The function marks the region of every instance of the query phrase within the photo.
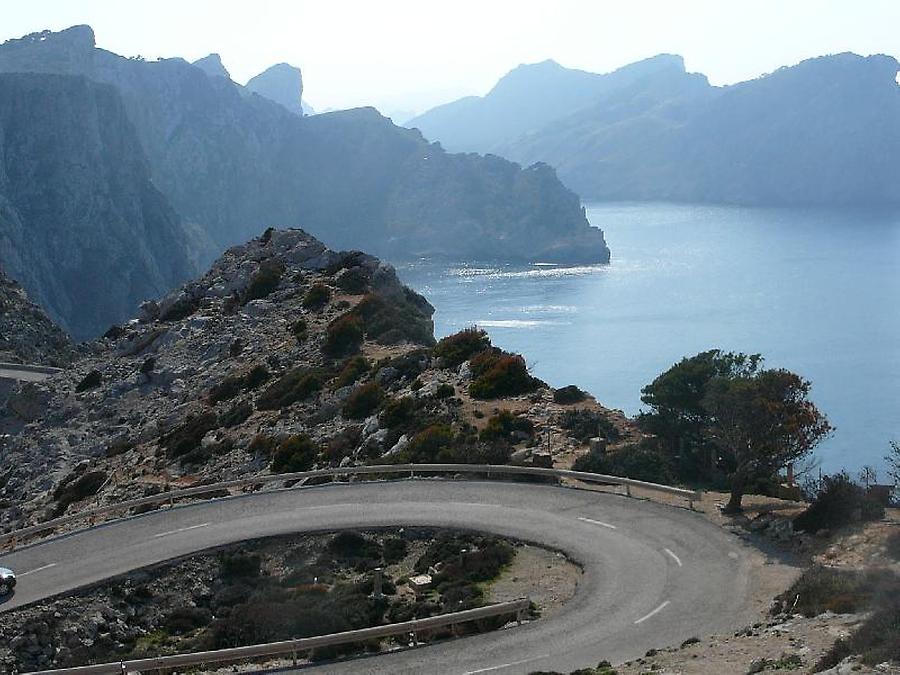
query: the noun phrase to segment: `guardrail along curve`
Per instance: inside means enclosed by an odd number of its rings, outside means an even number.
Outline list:
[[[692,509],[694,501],[700,501],[702,492],[616,476],[560,469],[506,465],[444,464],[396,464],[330,468],[301,472],[263,475],[162,492],[148,496],[87,509],[0,535],[0,545],[12,543],[14,547],[19,539],[43,532],[51,531],[63,525],[86,519],[91,521],[96,517],[147,505],[159,504],[231,489],[265,485],[278,482],[302,482],[313,478],[360,475],[432,473],[481,474],[490,477],[494,475],[531,476],[562,479],[566,478],[582,482],[612,485],[623,485],[627,488],[635,487],[681,497],[687,500]]]
[[[120,661],[54,670],[36,671],[36,675],[121,675],[128,672],[154,670],[162,672],[169,668],[196,666],[211,663],[231,662],[290,654],[295,665],[298,654],[320,647],[333,646],[406,634],[415,635],[424,631],[497,616],[515,615],[518,624],[521,620],[522,614],[530,607],[530,601],[527,597],[514,601],[399,623],[354,630],[340,633],[211,651]]]

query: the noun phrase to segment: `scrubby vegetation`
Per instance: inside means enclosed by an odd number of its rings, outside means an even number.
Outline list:
[[[434,348],[434,356],[440,360],[443,367],[455,368],[479,353],[487,349],[491,346],[490,338],[484,330],[476,327],[470,327],[441,339]]]
[[[291,323],[290,327],[290,331],[297,341],[299,343],[305,342],[307,338],[308,327],[308,323],[304,318],[299,318]]]
[[[815,488],[808,509],[794,520],[795,529],[814,533],[823,529],[831,529],[855,523],[881,519],[884,515],[884,506],[868,494],[865,488],[855,483],[845,471],[830,476],[826,475]]]
[[[282,265],[274,260],[265,260],[256,272],[252,277],[246,290],[245,301],[249,301],[265,298],[277,289],[281,281],[284,269]]]
[[[343,364],[334,384],[335,389],[353,384],[370,370],[369,362],[362,356],[355,356],[347,359]]]
[[[612,441],[620,440],[620,433],[603,413],[589,409],[573,409],[564,411],[559,417],[557,421],[560,426],[568,431],[570,436],[582,443],[587,443],[589,439],[597,437]]]
[[[296,402],[304,400],[314,393],[322,389],[323,381],[327,376],[320,370],[308,368],[301,366],[289,370],[261,393],[257,399],[257,407],[262,410],[275,410],[287,407]]]
[[[646,440],[638,444],[628,445],[609,451],[592,451],[578,458],[573,465],[574,470],[617,476],[658,483],[668,483],[673,481],[673,475],[666,456],[660,452],[654,441]]]
[[[205,435],[219,426],[218,419],[215,413],[210,410],[203,413],[188,415],[181,424],[160,438],[159,443],[169,454],[173,459],[178,459],[183,463],[194,463],[202,461],[208,457],[201,446],[201,442]]]
[[[505,410],[488,419],[486,426],[479,434],[481,440],[490,443],[496,443],[511,444],[532,438],[534,434],[534,425],[528,418],[516,415]]]
[[[341,316],[330,323],[326,330],[326,336],[322,348],[325,354],[332,357],[340,357],[352,354],[358,351],[363,342],[365,332],[362,320],[351,312]]]
[[[791,588],[776,599],[776,610],[790,610],[811,618],[827,611],[838,613],[871,612],[870,616],[849,638],[838,640],[816,666],[816,672],[833,667],[848,655],[861,655],[863,664],[874,665],[891,659],[900,660],[900,577],[888,570],[869,569],[861,571],[815,566],[805,571]]]
[[[469,392],[472,397],[480,399],[490,399],[506,396],[512,396],[532,392],[542,384],[540,380],[532,376],[528,372],[525,360],[522,356],[504,352],[498,349],[494,348],[482,352],[470,360],[470,364],[474,378],[469,388]]]
[[[553,399],[555,403],[568,405],[569,404],[575,404],[584,401],[586,397],[586,393],[580,389],[575,385],[568,385],[554,390],[553,395]]]
[[[320,310],[330,301],[332,293],[329,287],[322,283],[314,283],[308,290],[304,296],[302,304],[305,309],[314,310]]]
[[[75,391],[80,393],[86,391],[96,388],[102,383],[102,374],[97,370],[92,370],[83,377],[77,384],[75,388]]]
[[[369,382],[358,387],[352,392],[345,402],[342,411],[345,417],[349,419],[364,419],[376,411],[381,404],[385,397],[384,391],[380,385],[373,382]]]
[[[111,609],[102,616],[113,623],[112,616],[127,613],[128,623],[116,623],[114,639],[101,638],[58,652],[60,668],[91,662],[233,647],[345,631],[475,607],[483,604],[483,584],[494,580],[513,559],[516,548],[509,542],[485,535],[412,528],[407,530],[370,532],[344,531],[335,534],[282,537],[235,545],[172,562],[117,579],[87,593]],[[61,646],[66,637],[62,616],[49,611],[34,623],[44,622],[43,637]],[[378,651],[386,645],[376,641],[298,655],[316,660],[368,650]],[[411,574],[431,574],[433,584],[422,593],[400,592]],[[503,624],[507,618],[456,627],[439,635],[487,630]],[[373,569],[385,569],[380,597],[374,596]],[[26,644],[16,658],[27,659]],[[438,637],[421,634],[419,640]]]
[[[381,344],[392,345],[407,341],[420,344],[430,345],[434,344],[433,329],[432,323],[420,313],[418,308],[424,300],[409,289],[404,289],[405,296],[404,301],[388,301],[374,294],[365,295],[350,313],[362,322],[366,336],[371,340]]]
[[[272,456],[272,470],[277,473],[289,473],[307,471],[311,469],[319,453],[319,448],[307,435],[299,434],[288,437],[279,443]]]
[[[214,404],[232,399],[242,391],[248,391],[257,388],[269,380],[271,376],[270,372],[265,366],[258,364],[245,373],[238,375],[228,376],[210,389],[207,397],[210,403]]]

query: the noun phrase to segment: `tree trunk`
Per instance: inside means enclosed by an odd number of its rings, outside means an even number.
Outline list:
[[[746,480],[744,476],[736,473],[732,478],[729,502],[724,509],[723,512],[727,514],[736,514],[742,512],[742,499],[745,490]]]

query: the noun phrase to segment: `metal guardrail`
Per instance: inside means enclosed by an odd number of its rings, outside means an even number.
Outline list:
[[[122,675],[129,672],[155,670],[162,671],[169,668],[195,666],[217,662],[232,662],[290,654],[295,666],[297,654],[317,648],[335,646],[406,634],[415,634],[432,629],[441,628],[466,622],[506,615],[516,615],[516,620],[520,623],[522,613],[530,607],[530,601],[526,598],[484,607],[404,622],[320,636],[294,639],[285,641],[218,650],[121,661],[62,669],[35,671],[36,675]]]
[[[438,473],[469,473],[482,474],[488,477],[495,475],[532,476],[552,478],[566,478],[583,482],[625,486],[630,491],[631,486],[678,496],[688,500],[691,506],[700,499],[702,492],[615,476],[569,470],[535,467],[504,465],[444,464],[396,464],[330,468],[301,472],[263,475],[163,492],[148,496],[87,509],[0,535],[0,546],[31,535],[51,530],[70,523],[87,519],[90,523],[99,516],[143,506],[171,502],[180,499],[233,489],[264,485],[277,482],[298,482],[316,478],[352,475]]]

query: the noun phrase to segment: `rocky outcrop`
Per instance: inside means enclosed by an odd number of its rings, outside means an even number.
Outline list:
[[[0,74],[0,266],[28,290],[31,297],[78,340],[90,337],[133,312],[139,301],[162,293],[192,275],[197,268],[188,251],[200,248],[162,194],[152,184],[144,154],[118,93],[112,88],[80,77],[29,73]]]
[[[216,53],[212,53],[196,61],[191,64],[199,68],[208,75],[212,77],[223,77],[230,80],[230,74],[224,66],[221,59],[220,55]]]
[[[393,268],[367,253],[334,251],[301,230],[268,230],[259,238],[228,250],[204,276],[142,306],[136,319],[110,329],[102,338],[82,346],[79,358],[64,371],[46,380],[17,388],[0,411],[0,434],[10,434],[2,451],[7,470],[0,478],[0,531],[92,504],[112,502],[151,493],[164,487],[306,468],[391,461],[461,461],[497,463],[534,460],[534,453],[518,451],[542,447],[535,429],[558,411],[551,389],[530,377],[526,391],[505,397],[504,406],[536,420],[507,429],[510,420],[498,420],[489,434],[478,435],[496,412],[497,400],[473,399],[475,375],[468,364],[435,357],[431,304],[399,282]],[[572,454],[563,429],[556,428],[553,449]],[[486,337],[464,359],[491,347]],[[504,359],[497,349],[484,357],[494,364]],[[524,359],[504,358],[525,368]]]
[[[75,350],[68,336],[46,314],[41,308],[31,302],[23,288],[16,282],[0,271],[0,361],[61,367],[69,363],[75,356]]]
[[[247,81],[246,89],[280,105],[294,114],[303,115],[302,99],[303,87],[301,70],[286,63],[281,63],[273,66]]]

